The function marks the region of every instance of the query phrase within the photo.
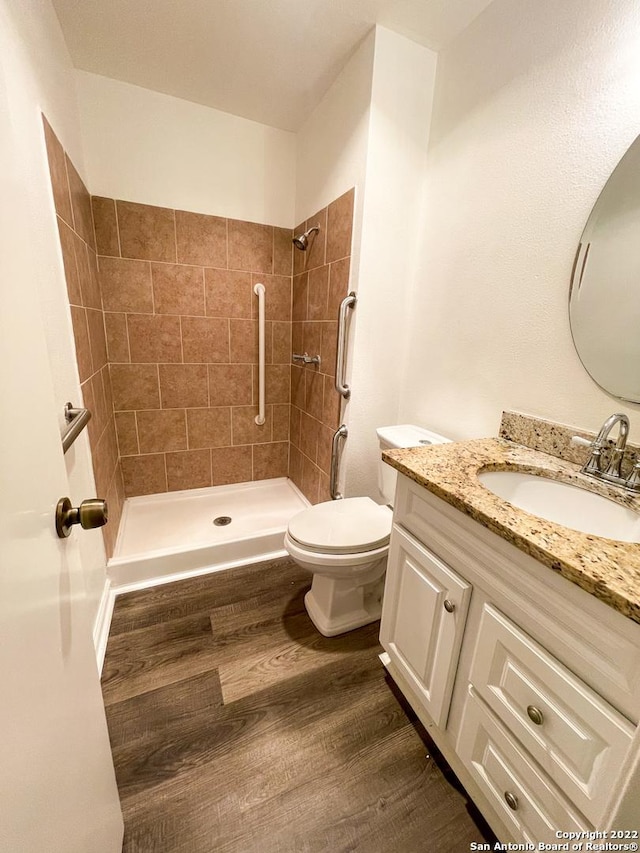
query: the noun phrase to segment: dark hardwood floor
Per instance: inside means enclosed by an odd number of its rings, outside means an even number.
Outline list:
[[[428,755],[421,728],[393,690],[378,659],[378,623],[330,640],[322,637],[309,620],[302,601],[311,577],[286,558],[128,594],[117,598],[103,674],[103,691],[125,824],[124,853],[455,853],[469,850],[470,842],[493,837],[469,815],[465,798]]]

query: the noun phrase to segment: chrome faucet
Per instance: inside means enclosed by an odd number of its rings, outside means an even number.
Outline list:
[[[623,477],[621,467],[625,452],[630,425],[628,417],[622,413],[615,413],[606,419],[591,446],[591,455],[581,470],[584,474],[622,486],[634,491],[640,491],[640,459],[628,477]],[[618,437],[607,468],[603,471],[602,464],[602,451],[607,446],[610,432],[618,424]]]

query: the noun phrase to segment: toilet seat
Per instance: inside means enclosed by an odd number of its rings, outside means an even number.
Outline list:
[[[331,576],[344,578],[359,576],[364,572],[368,571],[367,567],[386,557],[389,549],[388,543],[379,548],[350,554],[324,553],[309,547],[302,546],[285,533],[284,542],[285,549],[298,564],[312,572],[316,572]]]
[[[392,522],[392,514],[388,507],[379,505],[367,497],[358,497],[335,501],[330,501],[318,504],[303,511],[290,520],[287,533],[289,539],[304,550],[329,555],[348,555],[361,554],[386,548],[389,542]]]

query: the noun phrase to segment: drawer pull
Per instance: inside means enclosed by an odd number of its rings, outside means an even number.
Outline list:
[[[518,809],[518,798],[512,793],[507,791],[504,795],[506,801],[509,807],[514,811]]]
[[[455,609],[455,604],[450,600],[445,598],[444,603],[444,609],[449,613],[453,613]]]
[[[543,712],[536,707],[530,704],[527,708],[527,713],[530,719],[534,724],[539,726],[543,724],[544,720]]]

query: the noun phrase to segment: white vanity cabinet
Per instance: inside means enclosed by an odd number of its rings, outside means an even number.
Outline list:
[[[436,725],[443,727],[446,723],[471,593],[471,586],[418,542],[398,528],[394,532],[389,559],[395,570],[387,575],[381,626],[381,641],[394,663],[409,681]]]
[[[626,792],[640,785],[640,737],[637,727],[640,711],[640,626],[436,497],[406,477],[399,476],[381,627],[381,641],[387,653],[385,665],[501,841],[529,842],[557,841],[556,832],[640,828],[640,800],[636,827],[628,825],[629,806],[624,807]],[[627,825],[616,822],[623,815]]]

